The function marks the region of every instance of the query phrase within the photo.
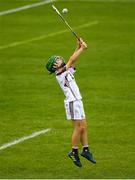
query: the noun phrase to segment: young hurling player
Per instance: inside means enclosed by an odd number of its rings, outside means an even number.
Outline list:
[[[51,72],[51,73],[55,73],[56,77],[57,80],[66,97],[64,101],[67,118],[68,120],[72,120],[74,127],[74,128],[72,136],[72,151],[68,153],[68,156],[73,160],[74,164],[80,167],[82,166],[78,153],[78,142],[80,141],[83,147],[83,149],[80,155],[93,163],[96,163],[89,149],[88,143],[87,132],[87,124],[86,122],[84,109],[81,95],[78,87],[75,80],[74,76],[75,70],[74,65],[81,53],[86,49],[87,49],[87,45],[81,38],[77,43],[77,48],[66,64],[65,63],[64,59],[60,56],[56,56],[56,55],[50,57],[46,65],[47,70]]]

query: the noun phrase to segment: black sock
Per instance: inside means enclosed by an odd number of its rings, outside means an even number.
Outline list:
[[[88,150],[89,152],[89,147],[83,147],[83,151],[87,152]]]
[[[72,152],[75,152],[73,153],[78,154],[78,149],[72,148]]]

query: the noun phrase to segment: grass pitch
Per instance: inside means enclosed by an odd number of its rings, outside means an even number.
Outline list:
[[[65,120],[65,115],[63,103],[64,96],[56,82],[55,77],[49,75],[44,66],[49,56],[55,54],[59,54],[68,59],[74,50],[76,42],[71,33],[67,32],[31,41],[31,39],[57,32],[67,29],[51,8],[50,4],[4,16],[0,16],[0,119],[0,145],[21,137],[46,128],[51,128],[52,131],[44,135],[24,142],[11,147],[0,152],[0,178],[73,178],[86,179],[93,178],[135,178],[135,129],[135,45],[135,1],[116,1],[91,1],[59,1],[54,4],[60,9],[67,7],[70,11],[65,17],[73,27],[75,27],[98,20],[98,24],[76,30],[84,39],[88,43],[89,49],[78,59],[77,66],[76,79],[80,87],[83,98],[89,126],[88,133],[90,146],[97,161],[97,165],[93,165],[81,158],[83,168],[76,168],[66,156],[70,149],[70,139],[72,131],[72,126],[69,122]],[[14,8],[37,2],[38,1],[8,0],[0,0],[0,11]],[[25,42],[21,44],[14,44],[12,43]]]

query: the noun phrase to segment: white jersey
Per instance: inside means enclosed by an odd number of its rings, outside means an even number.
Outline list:
[[[81,100],[82,98],[82,97],[79,90],[78,85],[77,85],[73,74],[74,74],[75,71],[74,68],[70,67],[72,68],[70,68],[61,74],[60,75],[56,75],[56,78],[65,95],[66,97],[65,101],[66,100],[68,102],[76,101],[77,100]]]

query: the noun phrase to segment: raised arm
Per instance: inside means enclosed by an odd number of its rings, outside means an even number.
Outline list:
[[[74,64],[82,52],[86,49],[87,49],[87,45],[81,38],[80,41],[77,41],[77,48],[73,54],[69,59],[66,65],[66,69],[67,69],[74,65]]]

